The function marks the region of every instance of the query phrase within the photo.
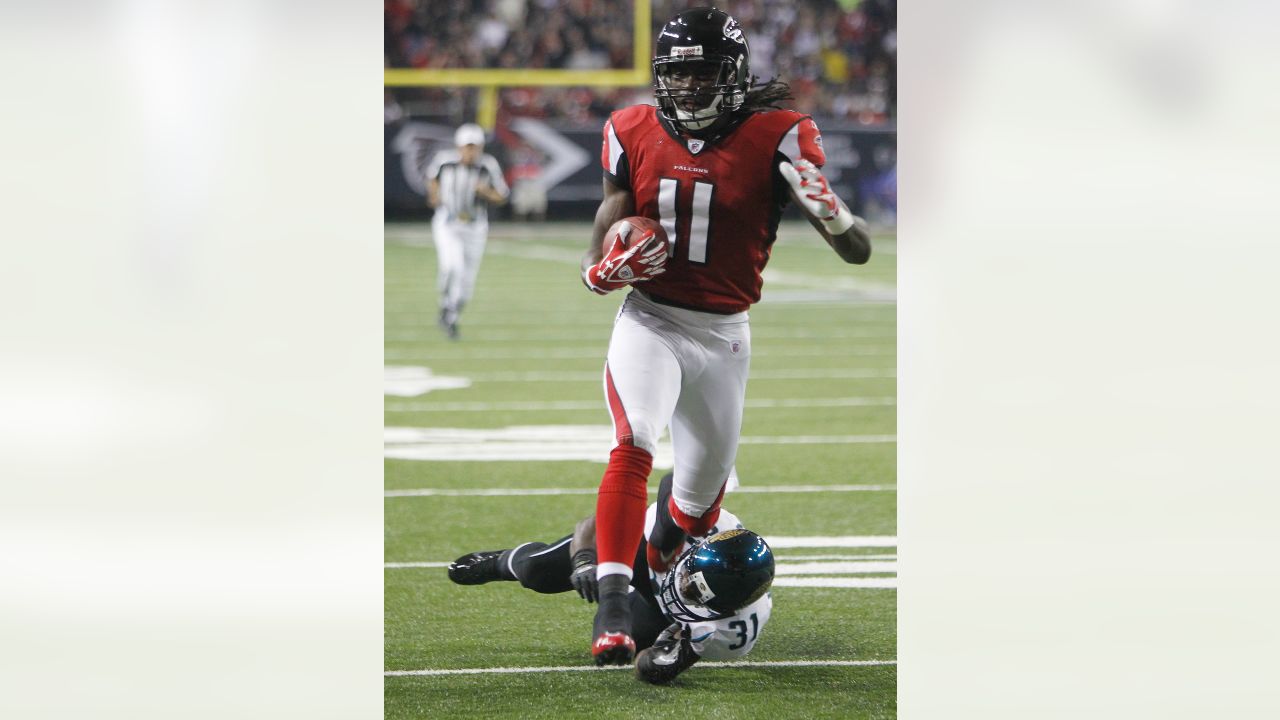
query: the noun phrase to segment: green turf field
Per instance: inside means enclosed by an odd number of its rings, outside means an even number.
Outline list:
[[[586,291],[577,278],[578,258],[589,234],[587,224],[495,225],[472,303],[461,316],[461,341],[449,342],[436,326],[435,259],[427,224],[391,224],[386,229],[385,362],[387,366],[385,501],[385,713],[388,718],[572,718],[577,717],[892,718],[896,707],[896,466],[895,241],[892,235],[875,236],[873,259],[865,266],[846,266],[807,225],[783,224],[766,276],[764,299],[751,310],[753,360],[737,467],[743,488],[726,496],[724,506],[773,543],[778,565],[772,617],[746,664],[699,663],[668,688],[638,683],[627,671],[592,669],[589,648],[593,608],[573,594],[541,596],[510,582],[463,588],[449,583],[443,565],[461,554],[559,538],[594,509],[595,493],[609,448],[610,420],[602,398],[600,374],[612,322],[623,292],[600,298]],[[654,468],[651,491],[665,469]]]

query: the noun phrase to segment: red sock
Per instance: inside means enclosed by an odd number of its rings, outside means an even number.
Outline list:
[[[642,537],[647,503],[647,482],[653,459],[649,452],[632,445],[622,444],[613,449],[598,492],[596,515],[597,563],[614,562],[632,566]]]
[[[710,531],[718,519],[722,500],[724,493],[724,485],[710,508],[700,516],[691,516],[680,510],[673,496],[669,502],[669,511],[672,518],[685,532],[694,537],[700,537]]]

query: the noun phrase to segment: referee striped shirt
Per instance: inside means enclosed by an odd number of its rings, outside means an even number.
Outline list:
[[[497,161],[491,155],[481,154],[475,165],[463,165],[459,151],[450,149],[437,153],[428,169],[427,178],[438,180],[440,205],[445,210],[450,220],[461,222],[474,222],[487,220],[487,207],[483,198],[476,198],[476,188],[485,182],[504,197],[510,194]]]

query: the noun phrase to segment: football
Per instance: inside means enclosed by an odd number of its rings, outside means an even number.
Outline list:
[[[618,221],[611,226],[605,234],[602,240],[602,252],[607,255],[614,242],[615,238],[621,236],[621,243],[628,248],[646,241],[650,237],[656,235],[662,243],[667,243],[669,248],[669,241],[665,231],[658,221],[643,216],[631,216]]]

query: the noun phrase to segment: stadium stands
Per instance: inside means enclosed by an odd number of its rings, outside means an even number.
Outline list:
[[[632,66],[632,4],[627,0],[457,0],[451,1],[385,0],[384,65],[389,68],[620,69]],[[823,118],[871,126],[890,124],[896,116],[896,0],[733,0],[715,4],[735,16],[742,24],[752,45],[752,71],[764,80],[775,74],[791,84],[795,97],[793,108]],[[600,123],[614,107],[652,100],[645,88],[596,89],[580,88],[508,88],[500,95],[503,112],[514,115],[587,123]],[[387,103],[408,106],[410,116],[428,110],[458,119],[474,109],[473,91],[427,88],[397,88]],[[660,0],[651,6],[654,33],[670,16],[694,3]]]

